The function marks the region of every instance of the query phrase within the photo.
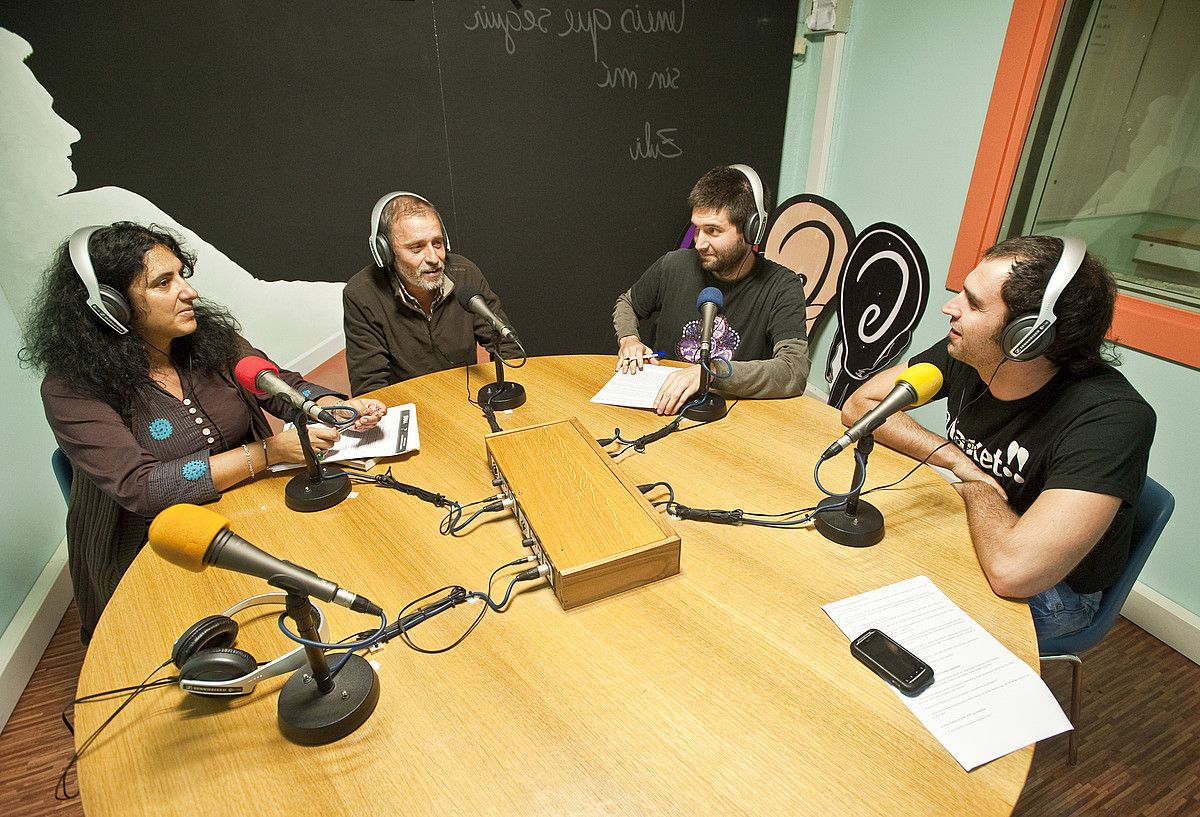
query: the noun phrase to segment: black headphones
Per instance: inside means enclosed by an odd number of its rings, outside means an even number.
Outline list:
[[[1027,361],[1035,359],[1045,353],[1053,343],[1056,333],[1054,326],[1057,318],[1053,311],[1059,298],[1082,264],[1086,254],[1086,245],[1081,239],[1064,235],[1062,252],[1055,268],[1045,288],[1039,312],[1023,314],[1012,319],[1001,332],[1000,342],[1005,358],[1016,361]]]
[[[451,250],[449,239],[443,222],[440,215],[432,203],[418,194],[405,191],[397,191],[388,194],[379,199],[372,210],[371,221],[371,233],[369,239],[370,252],[377,266],[385,269],[391,267],[394,261],[394,254],[389,242],[383,233],[381,220],[384,208],[393,199],[402,196],[410,196],[428,204],[438,218],[441,228],[444,245],[447,252]]]
[[[259,605],[285,605],[287,596],[282,593],[264,593],[242,600],[219,615],[209,616],[192,625],[177,639],[172,648],[171,660],[179,670],[179,686],[185,691],[204,696],[237,696],[250,694],[257,683],[269,678],[293,672],[306,664],[307,660],[303,647],[298,647],[262,665],[249,653],[234,647],[240,626],[231,616],[241,611]],[[328,628],[322,611],[313,604],[317,613],[319,633],[322,641],[328,641]]]
[[[126,297],[115,289],[109,286],[99,284],[90,256],[88,245],[91,236],[99,230],[106,229],[106,225],[94,225],[77,229],[69,239],[69,254],[72,263],[87,292],[87,305],[100,320],[118,334],[123,335],[129,332],[127,325],[131,320],[132,312]]]
[[[755,213],[751,215],[741,227],[745,241],[753,246],[760,245],[764,236],[767,218],[764,189],[758,174],[750,166],[743,164],[735,164],[727,166],[742,173],[748,180],[752,191],[755,208]]]

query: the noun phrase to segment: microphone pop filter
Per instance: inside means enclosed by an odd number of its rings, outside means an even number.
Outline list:
[[[467,283],[456,284],[455,290],[457,301],[466,311],[471,311],[470,302],[474,297],[481,295],[481,292],[473,286]]]
[[[719,289],[715,287],[707,287],[702,289],[698,296],[696,305],[697,311],[701,310],[704,304],[709,303],[715,304],[718,312],[722,312],[724,305],[723,295]]]
[[[151,523],[148,534],[148,541],[155,553],[170,562],[191,571],[198,572],[204,569],[204,556],[214,539],[229,523],[226,518],[210,510],[195,505],[183,503],[171,506],[159,513]]]
[[[905,370],[897,379],[897,383],[904,382],[913,388],[916,393],[917,397],[911,406],[920,406],[932,399],[940,390],[943,384],[943,374],[934,364],[923,362],[914,365]]]
[[[256,356],[247,356],[239,360],[235,367],[234,374],[239,385],[256,395],[262,395],[267,394],[257,384],[257,377],[264,371],[269,371],[278,376],[279,371],[277,366],[267,359]]]

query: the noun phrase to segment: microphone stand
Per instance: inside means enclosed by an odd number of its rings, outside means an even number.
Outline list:
[[[333,742],[350,734],[365,722],[375,709],[380,693],[378,678],[371,664],[357,654],[350,654],[334,678],[322,648],[304,645],[310,666],[296,671],[280,690],[278,705],[278,724],[285,737],[299,744],[316,745]],[[297,634],[310,641],[320,641],[315,612],[307,594],[288,589],[285,602],[286,614],[295,622]]]
[[[696,404],[689,407],[683,412],[683,416],[688,419],[704,422],[720,419],[726,412],[726,402],[723,396],[710,390],[711,377],[709,369],[711,360],[709,350],[701,347],[700,358],[701,374],[700,387],[698,392],[701,396]]]
[[[285,485],[285,503],[289,509],[300,512],[314,512],[334,506],[347,497],[351,490],[351,484],[347,475],[336,465],[318,463],[309,437],[307,416],[303,411],[295,410],[294,422],[305,458],[306,471],[295,476]]]
[[[481,406],[488,406],[494,411],[501,411],[514,409],[526,403],[526,393],[524,388],[521,384],[511,381],[505,381],[504,366],[500,350],[500,333],[494,330],[492,335],[491,354],[495,365],[496,377],[495,382],[484,386],[478,391],[478,401]]]
[[[848,497],[828,497],[818,504],[814,519],[816,529],[829,540],[850,547],[869,547],[879,542],[884,536],[884,522],[882,514],[876,507],[865,501],[860,501],[860,488],[856,488]],[[852,486],[861,486],[866,472],[866,463],[875,443],[872,434],[866,434],[857,442],[855,464]]]

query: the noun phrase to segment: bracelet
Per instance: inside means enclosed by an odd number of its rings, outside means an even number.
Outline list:
[[[250,478],[253,479],[255,475],[255,472],[253,467],[251,455],[248,447],[244,443],[241,446],[245,455]]]

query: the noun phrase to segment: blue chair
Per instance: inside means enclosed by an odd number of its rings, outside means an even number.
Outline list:
[[[52,468],[65,501],[69,502],[73,475],[72,464],[61,448],[56,448],[53,452],[51,458]]]
[[[1103,594],[1100,605],[1091,624],[1082,630],[1068,635],[1049,639],[1039,645],[1040,661],[1069,661],[1072,665],[1072,684],[1070,720],[1074,728],[1069,735],[1069,765],[1076,765],[1080,701],[1082,693],[1082,660],[1078,654],[1097,645],[1107,634],[1113,625],[1149,555],[1174,510],[1176,500],[1163,486],[1147,476],[1135,511],[1128,562],[1117,582]]]

